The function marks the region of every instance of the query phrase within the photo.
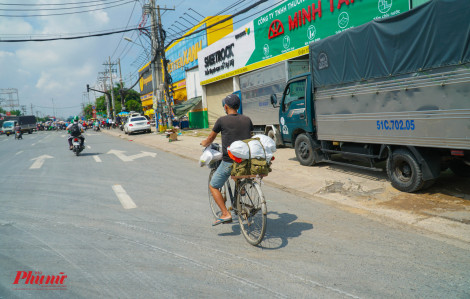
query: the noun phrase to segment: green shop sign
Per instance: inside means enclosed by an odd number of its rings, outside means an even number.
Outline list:
[[[290,0],[283,3],[253,21],[255,36],[255,49],[246,65],[248,65],[278,56],[304,47],[313,42],[363,24],[372,20],[393,16],[409,10],[409,0],[319,0],[315,1],[301,0]]]

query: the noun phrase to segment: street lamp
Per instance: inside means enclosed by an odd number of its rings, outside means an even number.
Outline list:
[[[123,39],[127,41],[143,48],[147,56],[148,59],[150,56],[148,52],[147,51],[146,47],[144,47],[140,40],[139,38],[139,40],[140,44],[138,44],[132,40],[132,39],[128,37],[124,37]]]

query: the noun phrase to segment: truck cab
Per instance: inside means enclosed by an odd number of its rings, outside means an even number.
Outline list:
[[[281,136],[284,144],[294,146],[297,135],[308,132],[314,133],[314,118],[308,116],[314,116],[314,110],[312,98],[311,81],[311,77],[310,73],[305,73],[289,80],[287,83],[279,103],[279,115]],[[274,94],[274,104],[276,104],[276,97]]]
[[[8,136],[11,134],[15,133],[14,132],[15,121],[5,121],[2,126],[2,132]]]

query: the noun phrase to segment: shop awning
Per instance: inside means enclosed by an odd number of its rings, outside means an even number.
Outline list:
[[[178,105],[174,105],[173,108],[174,115],[179,118],[180,117],[184,116],[186,114],[201,102],[202,98],[203,97],[194,97],[196,98],[189,99],[183,102],[182,104]]]

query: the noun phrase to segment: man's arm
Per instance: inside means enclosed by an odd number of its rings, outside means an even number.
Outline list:
[[[205,147],[209,146],[215,139],[218,133],[217,133],[213,131],[211,131],[211,132],[207,138],[208,139],[203,140],[200,144]]]

